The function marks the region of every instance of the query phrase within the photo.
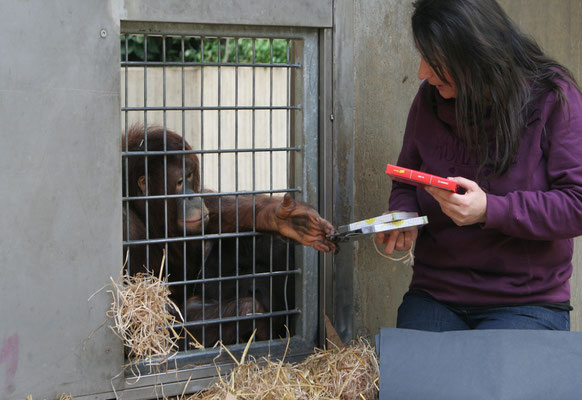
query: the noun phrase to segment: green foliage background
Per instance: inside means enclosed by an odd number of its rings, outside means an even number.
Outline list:
[[[280,39],[225,38],[214,38],[184,37],[184,62],[234,63],[286,63],[291,46],[291,41]],[[182,37],[165,36],[147,36],[147,61],[164,61],[164,38],[165,40],[165,62],[182,62]],[[121,35],[121,60],[126,61],[126,52],[128,61],[145,61],[146,41],[146,35]],[[253,61],[253,43],[254,45],[254,62]]]

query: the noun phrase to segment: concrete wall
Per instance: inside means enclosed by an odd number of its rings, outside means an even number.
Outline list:
[[[419,84],[417,73],[419,59],[412,42],[410,24],[411,0],[336,0],[334,43],[334,92],[336,119],[334,128],[336,156],[335,204],[346,204],[334,211],[335,222],[339,224],[380,214],[387,209],[387,200],[391,185],[383,170],[386,163],[397,158],[405,125],[408,109]],[[335,323],[344,339],[359,335],[375,335],[381,326],[395,326],[396,311],[411,277],[410,267],[383,258],[375,251],[371,238],[342,245],[341,253],[336,256],[336,276],[342,280],[336,283]],[[582,82],[582,49],[579,40],[582,36],[582,3],[577,0],[501,0],[502,5],[524,30],[534,36],[548,53],[571,69],[578,80]],[[578,294],[582,287],[582,243],[577,243],[575,259],[576,271],[572,280],[572,297],[575,309],[572,315],[573,330],[582,330],[582,296]],[[353,320],[343,316],[353,312]],[[350,304],[341,297],[354,300]]]
[[[118,276],[121,264],[121,220],[119,64],[119,20],[112,15],[110,2],[79,2],[75,0],[61,0],[48,3],[41,0],[25,1],[2,1],[0,5],[0,24],[4,43],[0,48],[0,119],[2,126],[0,137],[0,186],[2,193],[0,212],[0,259],[2,263],[0,286],[0,399],[52,398],[65,392],[89,394],[109,390],[111,378],[120,371],[124,353],[119,342],[107,326],[97,330],[104,321],[111,297],[103,290],[90,300],[91,295],[107,284],[110,276]]]

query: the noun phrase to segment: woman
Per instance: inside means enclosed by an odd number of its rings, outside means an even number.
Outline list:
[[[435,331],[508,328],[570,330],[570,292],[569,281],[572,271],[573,237],[582,235],[582,100],[578,86],[567,69],[547,57],[533,40],[522,33],[494,0],[419,0],[414,3],[412,22],[414,40],[421,57],[418,75],[423,82],[410,110],[402,148],[397,165],[451,178],[467,191],[462,195],[431,187],[421,188],[394,182],[389,202],[390,210],[413,211],[428,216],[429,224],[420,230],[377,235],[376,240],[388,252],[409,250],[416,241],[412,281],[398,312],[397,327]]]

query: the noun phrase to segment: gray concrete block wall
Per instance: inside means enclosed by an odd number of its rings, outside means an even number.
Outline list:
[[[33,399],[54,398],[64,392],[91,393],[108,390],[111,378],[118,373],[123,362],[123,352],[118,341],[107,327],[100,328],[90,340],[91,333],[103,323],[111,299],[104,290],[89,301],[90,296],[107,284],[110,276],[117,276],[121,266],[121,203],[119,106],[119,23],[109,13],[109,2],[81,2],[69,0],[51,2],[33,1],[3,1],[0,5],[0,23],[4,43],[0,48],[0,119],[2,126],[0,137],[0,221],[0,258],[2,265],[0,284],[0,399],[23,399],[30,395]],[[116,372],[110,365],[119,365]]]

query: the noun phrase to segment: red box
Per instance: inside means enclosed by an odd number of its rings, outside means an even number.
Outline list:
[[[453,181],[445,178],[414,170],[390,164],[387,164],[386,173],[394,180],[417,186],[428,185],[451,191],[460,194],[464,194],[466,190]]]

